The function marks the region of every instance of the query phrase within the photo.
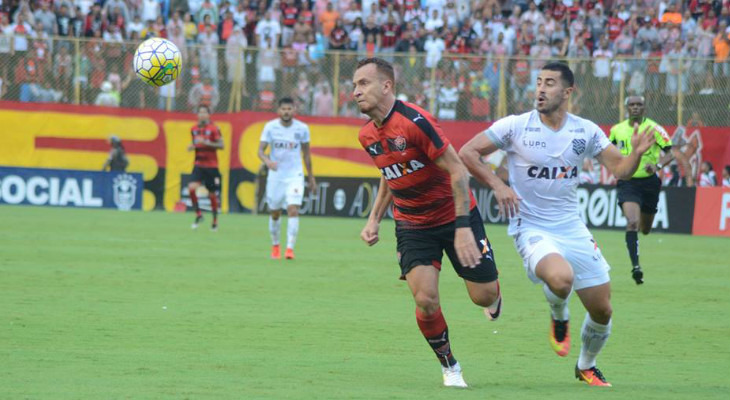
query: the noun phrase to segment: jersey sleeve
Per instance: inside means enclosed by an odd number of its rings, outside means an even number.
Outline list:
[[[307,124],[303,124],[304,132],[303,136],[301,140],[301,143],[309,143],[310,141],[310,130],[308,125]]]
[[[657,124],[653,127],[655,128],[655,133],[656,143],[660,148],[664,149],[672,146],[672,141],[665,129],[661,125]]]
[[[270,133],[269,124],[266,124],[263,129],[262,132],[260,139],[261,142],[264,142],[271,143]]]
[[[434,118],[427,114],[425,118],[420,118],[413,122],[409,131],[411,138],[419,149],[420,149],[427,155],[430,160],[435,160],[443,154],[448,149],[450,142],[448,138],[444,135],[443,131]]]
[[[221,128],[216,125],[212,135],[212,141],[217,141],[222,139],[222,134],[220,129]]]
[[[602,129],[595,124],[591,124],[589,132],[593,132],[591,137],[591,141],[592,151],[591,153],[592,157],[596,157],[608,147],[611,145],[611,142]]]
[[[512,139],[514,132],[513,126],[514,116],[510,115],[495,122],[483,133],[500,149],[507,150],[511,147]]]

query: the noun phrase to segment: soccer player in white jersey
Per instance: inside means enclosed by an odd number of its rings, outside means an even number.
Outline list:
[[[281,259],[280,243],[281,209],[286,209],[288,218],[287,227],[287,245],[285,253],[285,259],[294,259],[294,248],[299,227],[299,209],[302,203],[304,191],[304,179],[302,157],[308,173],[308,183],[311,193],[316,193],[316,184],[312,168],[310,148],[310,133],[308,125],[294,118],[294,101],[287,97],[279,99],[277,112],[280,118],[269,121],[265,126],[261,136],[258,156],[265,164],[268,169],[268,173],[265,197],[270,211],[269,228],[272,241],[271,259]],[[266,150],[270,145],[271,149],[267,156]]]
[[[610,335],[611,317],[609,265],[603,258],[596,242],[579,217],[576,189],[579,182],[578,176],[584,157],[594,157],[620,179],[627,179],[637,169],[641,156],[655,142],[654,134],[639,133],[637,127],[631,140],[633,152],[625,158],[596,124],[566,112],[574,86],[574,77],[569,67],[562,63],[548,63],[540,70],[536,83],[536,110],[520,115],[514,115],[498,120],[485,131],[477,135],[461,149],[460,156],[475,178],[493,189],[501,211],[510,217],[508,232],[524,262],[528,277],[535,283],[541,283],[551,310],[552,318],[549,339],[552,347],[559,356],[567,356],[570,347],[568,298],[574,289],[587,311],[581,332],[582,345],[575,372],[577,378],[593,386],[611,386],[597,367],[595,359]],[[504,184],[480,158],[499,149],[507,151],[510,187]]]

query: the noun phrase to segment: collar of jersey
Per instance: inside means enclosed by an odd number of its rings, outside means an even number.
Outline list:
[[[386,116],[382,121],[380,126],[375,125],[375,122],[374,124],[378,129],[382,128],[388,121],[391,117],[395,110],[397,105],[400,103],[400,100],[395,100],[390,110]]]

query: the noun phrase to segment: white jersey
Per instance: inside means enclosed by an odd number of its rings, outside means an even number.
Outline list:
[[[519,215],[510,220],[509,235],[515,234],[520,226],[524,225],[548,228],[563,224],[582,223],[579,214],[576,190],[579,183],[579,172],[586,156],[595,157],[610,145],[605,133],[593,122],[568,113],[563,126],[559,131],[553,131],[541,122],[538,111],[534,110],[525,114],[508,116],[495,122],[484,132],[494,144],[507,152],[510,186],[521,199]]]
[[[292,123],[287,127],[282,125],[279,118],[268,122],[265,126],[261,135],[261,141],[269,143],[270,151],[269,159],[277,163],[277,171],[269,171],[268,179],[285,180],[299,177],[303,177],[303,167],[301,151],[301,144],[310,142],[310,133],[308,125],[296,119],[292,119]]]

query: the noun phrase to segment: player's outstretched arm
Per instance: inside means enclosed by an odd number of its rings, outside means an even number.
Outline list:
[[[221,150],[224,149],[224,143],[223,138],[219,138],[218,140],[212,141],[207,141],[203,143],[206,146],[212,148]]]
[[[638,124],[635,124],[631,141],[632,147],[632,151],[628,156],[624,157],[620,152],[616,146],[612,144],[606,147],[597,157],[598,161],[603,165],[619,180],[627,180],[631,178],[639,166],[642,155],[652,146],[656,143],[654,128],[648,125],[641,133],[638,133]]]
[[[261,141],[259,146],[258,155],[259,159],[264,163],[269,170],[276,171],[277,169],[277,163],[271,160],[265,152],[267,148],[269,143],[265,141]]]
[[[484,156],[488,156],[499,148],[483,133],[479,133],[461,148],[459,155],[466,167],[475,179],[481,183],[493,189],[496,198],[498,202],[500,213],[511,218],[515,216],[519,213],[519,196],[495,174],[489,164],[482,161]]]
[[[455,205],[456,223],[454,246],[460,263],[464,266],[473,268],[479,264],[482,256],[477,245],[469,223],[469,218],[471,199],[469,193],[469,175],[467,169],[461,161],[453,146],[449,145],[446,151],[434,161],[439,167],[448,172],[450,176],[453,196]]]
[[[381,176],[378,192],[372,209],[365,226],[361,232],[361,239],[371,246],[375,244],[380,240],[378,235],[380,222],[384,216],[386,211],[392,200],[392,195],[387,185],[385,178]]]
[[[311,158],[310,144],[308,142],[304,142],[301,147],[303,155],[304,163],[307,170],[308,176],[308,180],[309,188],[311,193],[316,194],[317,190],[316,181],[313,172]]]

